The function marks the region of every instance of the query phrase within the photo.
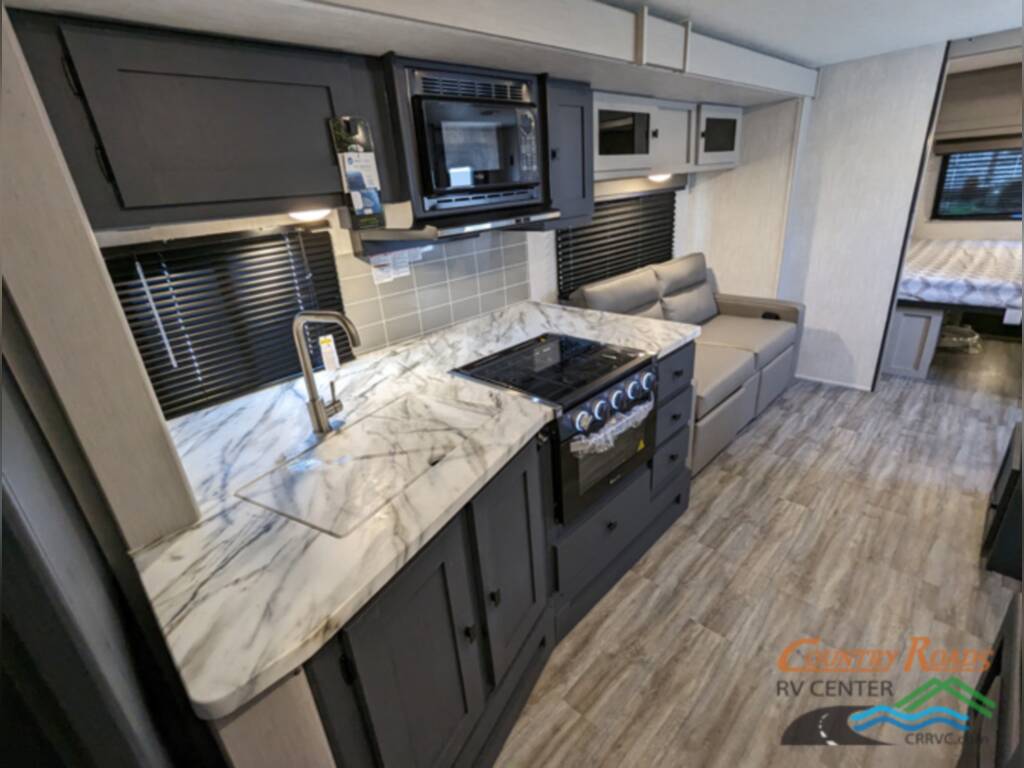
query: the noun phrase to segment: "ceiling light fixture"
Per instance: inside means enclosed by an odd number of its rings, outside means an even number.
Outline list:
[[[667,173],[660,173],[658,174],[652,174],[648,176],[648,179],[653,182],[657,182],[658,183],[667,181],[671,178],[671,174]]]
[[[289,217],[300,222],[311,222],[327,218],[331,214],[331,209],[311,209],[309,210],[304,210],[289,212]]]

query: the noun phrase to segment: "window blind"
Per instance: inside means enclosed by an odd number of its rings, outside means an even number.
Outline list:
[[[675,192],[596,202],[592,223],[585,226],[560,230],[557,234],[557,271],[559,296],[565,298],[582,285],[626,272],[649,264],[663,262],[672,258],[673,248]]]
[[[933,214],[934,219],[1021,219],[1022,169],[1021,149],[1017,148],[982,151],[957,152],[944,155]]]
[[[165,417],[171,418],[212,405],[294,376],[301,370],[291,331],[293,317],[301,310],[343,310],[330,235],[292,227],[266,231],[221,235],[107,249],[104,256],[119,299]],[[321,366],[318,336],[332,332],[341,360],[353,358],[346,334],[336,326],[307,327],[307,339],[314,364]]]

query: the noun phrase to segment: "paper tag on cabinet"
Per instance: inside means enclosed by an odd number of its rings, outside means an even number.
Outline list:
[[[341,116],[329,119],[330,129],[339,164],[343,186],[354,229],[380,228],[384,225],[383,208],[380,197],[380,182],[369,124],[362,117]]]

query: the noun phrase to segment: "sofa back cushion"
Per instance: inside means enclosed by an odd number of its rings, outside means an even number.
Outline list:
[[[718,314],[718,309],[703,253],[692,253],[681,258],[655,265],[654,269],[660,288],[662,309],[665,319],[698,325],[709,320]]]
[[[578,289],[579,303],[588,308],[604,311],[653,317],[660,319],[664,317],[660,301],[658,282],[652,269],[644,268],[586,285]]]

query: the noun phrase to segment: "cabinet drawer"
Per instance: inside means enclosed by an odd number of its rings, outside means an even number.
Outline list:
[[[655,495],[675,480],[679,478],[680,474],[687,470],[686,464],[689,442],[689,428],[686,428],[671,438],[655,452],[652,465],[652,488]]]
[[[676,517],[683,512],[688,506],[690,492],[691,476],[690,470],[687,468],[656,493],[652,495],[651,503],[659,516],[673,506],[676,510]]]
[[[571,597],[602,571],[646,526],[654,515],[654,509],[650,502],[650,472],[645,469],[636,474],[622,491],[607,502],[586,521],[563,537],[555,546],[559,592]]]
[[[672,353],[658,362],[658,403],[664,402],[690,385],[693,376],[695,348],[692,342],[681,349]]]
[[[689,424],[692,408],[693,388],[688,386],[685,390],[657,407],[656,428],[656,445],[660,446],[680,430],[686,428]]]

